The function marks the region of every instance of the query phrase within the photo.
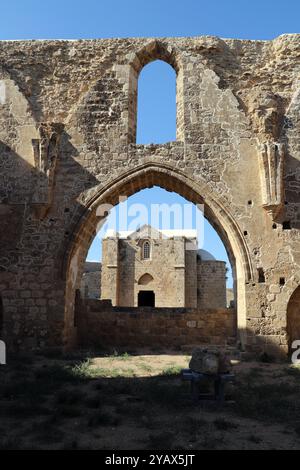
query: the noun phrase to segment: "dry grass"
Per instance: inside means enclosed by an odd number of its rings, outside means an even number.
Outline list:
[[[229,397],[234,400],[221,408],[214,405],[208,406],[192,403],[189,391],[189,384],[180,380],[179,371],[188,365],[189,357],[182,355],[165,354],[159,355],[131,355],[127,354],[99,357],[79,353],[66,357],[30,357],[25,363],[17,358],[7,366],[0,367],[0,450],[13,449],[158,449],[294,449],[300,449],[300,369],[286,365],[248,363],[238,364],[235,368],[237,382],[228,388]]]
[[[96,357],[91,362],[91,369],[96,375],[100,375],[104,377],[146,377],[157,376],[161,374],[168,375],[178,374],[182,368],[188,367],[189,360],[189,356],[163,354],[159,355],[130,355],[126,353],[119,356]]]

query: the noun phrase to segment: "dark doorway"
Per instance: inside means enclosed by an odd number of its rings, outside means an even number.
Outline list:
[[[155,295],[153,291],[140,291],[138,294],[138,306],[142,306],[155,307]]]

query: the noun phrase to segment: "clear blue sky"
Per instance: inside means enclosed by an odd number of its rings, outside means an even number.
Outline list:
[[[56,38],[95,38],[145,36],[180,36],[215,35],[223,37],[255,39],[271,39],[281,34],[291,32],[299,32],[300,4],[299,0],[251,0],[124,0],[1,0],[1,24],[0,39]]]
[[[187,229],[196,228],[196,224],[195,221],[197,208],[193,205],[193,215],[191,219],[191,224],[187,224],[183,227],[174,223],[174,219],[172,217],[170,227],[163,227],[163,221],[161,218],[159,224],[155,224],[151,218],[151,205],[163,203],[171,206],[178,203],[182,208],[184,204],[190,204],[183,198],[176,193],[172,193],[160,188],[155,187],[153,188],[143,190],[128,198],[128,208],[133,207],[134,204],[143,204],[146,209],[147,207],[149,217],[148,222],[152,222],[151,225],[157,228],[183,228]],[[228,287],[232,287],[232,273],[230,264],[224,246],[216,232],[207,221],[202,219],[204,223],[200,234],[199,232],[199,241],[204,241],[203,245],[199,244],[199,248],[202,248],[212,253],[215,257],[217,259],[226,261],[228,269],[228,281],[227,283]],[[104,226],[95,239],[90,249],[88,257],[89,260],[100,261],[102,257],[102,253],[101,240],[108,227]],[[117,229],[123,229],[119,225],[118,211],[119,207],[117,205],[116,210]],[[134,220],[137,215],[129,215],[128,220],[129,224]],[[114,216],[112,213],[109,218],[114,220]],[[109,219],[106,220],[109,224]]]
[[[281,34],[299,32],[300,0],[288,0],[284,2],[277,0],[150,0],[26,0],[3,0],[1,4],[1,22],[0,39],[74,39],[83,38],[191,36],[214,35],[226,38],[257,39],[272,39]],[[137,143],[157,142],[157,143],[175,140],[175,73],[167,64],[157,61],[145,67],[141,74],[139,82],[139,102]],[[185,202],[178,196],[156,188],[139,192],[130,201],[144,203],[147,207],[152,202],[181,203]],[[204,248],[209,250],[219,259],[228,260],[223,246],[213,229],[206,222]],[[89,259],[99,259],[101,252],[100,240],[96,238],[89,253]]]

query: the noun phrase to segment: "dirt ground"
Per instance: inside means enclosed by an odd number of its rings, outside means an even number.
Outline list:
[[[235,383],[228,386],[226,403],[222,406],[215,403],[194,403],[191,398],[189,384],[181,381],[180,370],[188,366],[190,356],[175,354],[130,354],[98,355],[82,352],[66,356],[31,356],[12,358],[7,366],[0,366],[0,449],[90,449],[125,450],[151,449],[176,450],[221,449],[300,449],[300,368],[286,364],[247,362],[236,363],[233,367],[236,378]]]

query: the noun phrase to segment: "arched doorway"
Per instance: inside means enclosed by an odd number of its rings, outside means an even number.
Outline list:
[[[293,293],[290,298],[287,309],[287,328],[288,342],[289,350],[291,350],[291,347],[294,340],[300,340],[300,286],[298,286]]]
[[[79,288],[85,259],[91,242],[107,217],[109,209],[119,203],[119,197],[124,196],[128,197],[142,189],[158,186],[169,191],[176,192],[192,203],[204,205],[205,216],[218,233],[226,249],[233,271],[234,289],[236,293],[237,305],[237,320],[241,343],[245,343],[246,321],[245,284],[252,279],[252,269],[246,244],[238,226],[227,208],[214,198],[205,183],[196,182],[182,172],[163,164],[150,161],[129,172],[124,173],[112,183],[103,188],[90,199],[83,210],[82,215],[65,254],[64,271],[66,285],[65,308],[65,325],[64,338],[66,346],[72,344],[76,333],[74,329],[74,313],[75,291]]]

